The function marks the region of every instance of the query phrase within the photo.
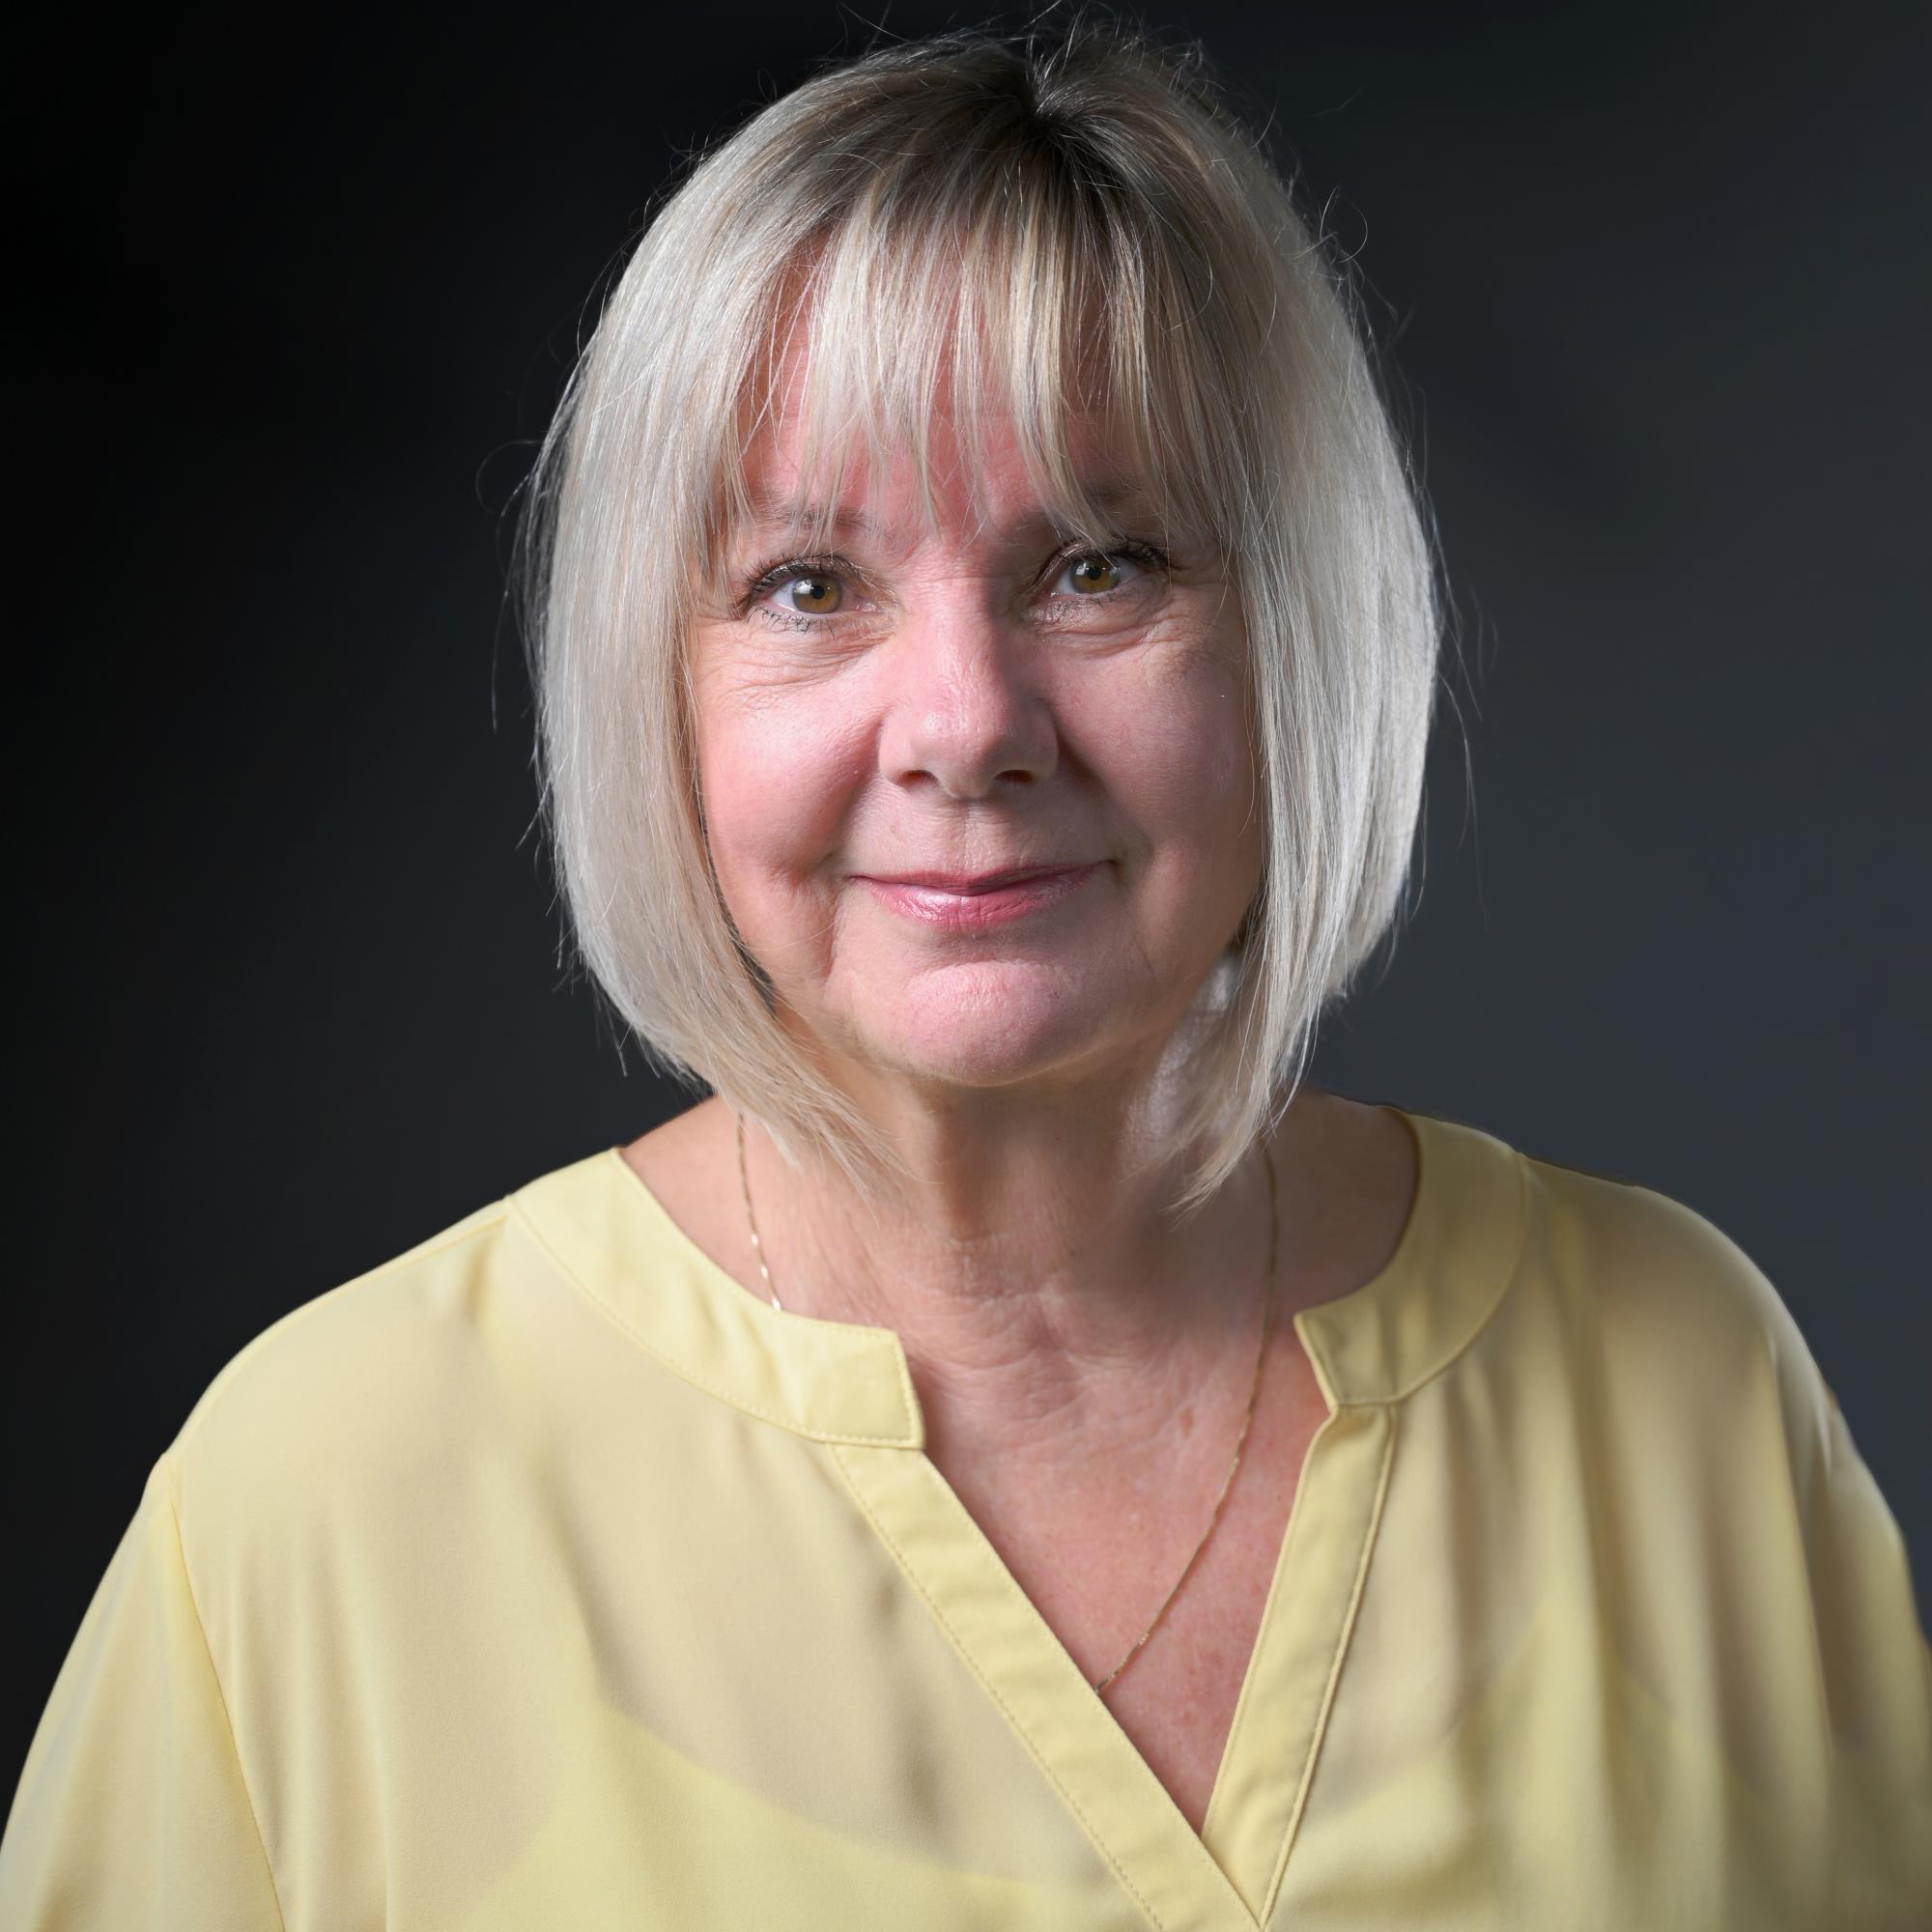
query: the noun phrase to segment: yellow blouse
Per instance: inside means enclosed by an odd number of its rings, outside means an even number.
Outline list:
[[[1899,1532],[1787,1310],[1754,1264],[1707,1220],[1659,1192],[1527,1157],[1464,1123],[1405,1112],[1422,1151],[1418,1193],[1397,1253],[1375,1281],[1295,1319],[1331,1413],[1312,1443],[1203,1833],[1189,1827],[922,1449],[922,1415],[895,1333],[778,1311],[741,1288],[685,1236],[614,1149],[560,1168],[274,1323],[221,1371],[156,1464],[52,1690],[0,1845],[0,1927],[174,1932],[1091,1932],[1521,1928],[1521,1932],[1922,1932],[1932,1921],[1932,1671]]]

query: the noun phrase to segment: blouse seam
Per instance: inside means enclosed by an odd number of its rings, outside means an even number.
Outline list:
[[[1071,1809],[1122,1885],[1153,1926],[1165,1932],[1166,1921],[1136,1886],[1108,1842],[1037,1746],[1028,1727],[1022,1723],[947,1617],[942,1606],[924,1586],[901,1548],[872,1507],[836,1445],[831,1445],[844,1483],[870,1525],[891,1551],[900,1571],[996,1705],[1035,1761]]]
[[[181,1530],[178,1494],[179,1465],[170,1456],[164,1456],[169,1520],[195,1625],[222,1714],[244,1800],[282,1932],[286,1932],[287,1922],[271,1860],[269,1856],[229,1704],[212,1651],[197,1598]]]
[[[522,1203],[512,1200],[510,1207],[530,1236],[561,1274],[595,1308],[653,1360],[697,1389],[748,1414],[811,1439],[833,1443],[899,1448],[910,1446],[903,1435],[872,1435],[850,1432],[823,1432],[728,1390],[689,1368],[649,1340],[638,1326],[603,1297],[558,1252]]]
[[[1399,1404],[1452,1367],[1481,1337],[1518,1281],[1527,1248],[1530,1214],[1528,1198],[1529,1180],[1526,1163],[1519,1151],[1511,1149],[1511,1163],[1517,1179],[1517,1230],[1514,1247],[1508,1264],[1498,1271],[1498,1284],[1486,1308],[1462,1338],[1442,1358],[1394,1391],[1340,1399],[1338,1407],[1370,1407]]]
[[[1286,1833],[1259,1920],[1264,1926],[1271,1921],[1305,1810],[1348,1654],[1351,1645],[1391,1480],[1396,1440],[1400,1426],[1400,1410],[1393,1402],[1381,1405],[1388,1430],[1369,1521],[1307,1755]]]

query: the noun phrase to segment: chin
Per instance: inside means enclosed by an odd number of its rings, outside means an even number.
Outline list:
[[[903,1073],[968,1087],[991,1088],[1048,1073],[1094,1057],[1121,1030],[1122,1005],[1099,994],[1069,997],[1064,980],[1037,966],[1028,974],[981,969],[970,973],[975,985],[906,986],[895,1009],[867,1016],[851,1030],[849,1048],[869,1063]],[[970,976],[965,968],[940,976],[955,982]]]

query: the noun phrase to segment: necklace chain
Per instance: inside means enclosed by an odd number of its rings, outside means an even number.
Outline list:
[[[1278,1243],[1278,1193],[1271,1154],[1264,1139],[1262,1148],[1269,1187],[1270,1230],[1263,1327],[1246,1408],[1231,1463],[1200,1541],[1149,1625],[1115,1668],[1094,1684],[1096,1691],[1104,1691],[1147,1644],[1188,1577],[1217,1525],[1241,1461],[1254,1417],[1275,1310],[1275,1284]],[[783,1311],[767,1267],[753,1210],[746,1155],[744,1116],[736,1114],[739,1164],[752,1242],[773,1308]]]

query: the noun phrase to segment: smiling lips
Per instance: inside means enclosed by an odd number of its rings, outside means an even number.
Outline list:
[[[1041,865],[1016,867],[979,875],[958,874],[928,870],[892,875],[861,875],[875,883],[922,887],[960,895],[979,894],[1037,877],[1081,868],[1069,866]]]
[[[975,876],[923,871],[889,879],[858,874],[858,881],[890,908],[929,925],[953,930],[980,930],[1060,903],[1075,895],[1100,868],[1100,861],[1061,869],[1037,867]]]

